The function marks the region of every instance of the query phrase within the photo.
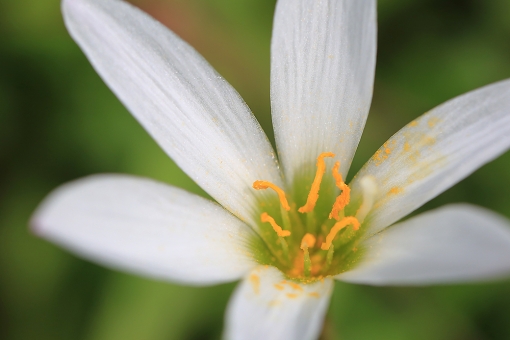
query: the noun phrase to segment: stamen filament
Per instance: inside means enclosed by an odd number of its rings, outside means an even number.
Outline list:
[[[290,261],[288,245],[286,241],[282,236],[278,236],[279,240],[281,244],[284,256],[286,261],[288,262]]]
[[[334,178],[335,178],[336,185],[342,192],[336,199],[331,212],[329,215],[329,219],[333,218],[340,221],[339,213],[349,204],[350,200],[350,192],[351,190],[349,186],[343,182],[342,176],[339,172],[340,162],[335,162],[332,172]]]
[[[290,231],[291,229],[291,225],[290,218],[288,213],[289,212],[285,210],[283,206],[282,205],[280,210],[284,229]]]
[[[340,230],[349,225],[353,225],[353,230],[358,230],[360,226],[360,224],[358,220],[354,217],[352,216],[348,216],[350,217],[346,217],[339,221],[335,223],[335,224],[330,231],[326,238],[326,242],[325,242],[321,245],[321,249],[326,250],[328,250],[331,246],[334,239],[336,235]]]
[[[306,230],[312,232],[316,232],[316,218],[314,211],[310,211],[306,216]]]
[[[285,192],[280,188],[276,185],[270,182],[257,180],[253,184],[253,188],[257,190],[272,189],[278,194],[279,199],[282,206],[286,211],[290,211],[290,207],[286,198]]]
[[[281,237],[286,237],[291,235],[291,232],[287,230],[283,230],[275,221],[272,217],[265,212],[264,211],[261,215],[261,221],[265,223],[270,223],[274,230],[280,238]]]
[[[305,277],[309,277],[311,273],[311,261],[309,253],[308,248],[305,248],[303,249],[304,253],[304,275]]]
[[[324,158],[329,157],[333,157],[336,155],[330,152],[326,152],[320,154],[317,159],[317,163],[316,164],[317,168],[315,177],[312,183],[310,191],[305,205],[299,208],[298,211],[301,213],[306,213],[311,212],[314,208],[319,197],[318,193],[320,188],[321,181],[326,169]]]
[[[305,277],[309,277],[311,273],[311,267],[312,265],[310,257],[308,248],[314,246],[316,241],[316,239],[312,234],[308,233],[306,233],[302,240],[300,248],[303,250],[304,254],[304,273]]]
[[[326,269],[329,269],[330,265],[331,265],[334,253],[334,248],[335,248],[333,244],[331,244],[330,248],[328,250],[326,260]]]

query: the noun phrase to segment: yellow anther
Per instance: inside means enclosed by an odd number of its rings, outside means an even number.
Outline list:
[[[329,215],[329,219],[333,218],[337,220],[339,219],[339,212],[343,210],[350,202],[350,192],[351,190],[349,186],[343,182],[342,176],[339,172],[340,162],[335,162],[332,172],[334,178],[335,178],[336,185],[342,192],[336,199],[331,212]]]
[[[272,217],[265,212],[261,214],[261,221],[265,223],[267,222],[270,223],[274,230],[280,238],[281,237],[286,237],[291,235],[291,232],[287,230],[283,230],[275,221]]]
[[[360,225],[359,221],[354,217],[350,216],[344,218],[336,223],[330,231],[326,238],[326,242],[325,242],[321,245],[321,249],[324,250],[328,250],[331,246],[334,239],[336,235],[340,230],[349,225],[352,225],[354,230],[358,230],[360,226]]]
[[[286,198],[285,192],[280,188],[276,185],[270,182],[257,180],[253,184],[253,188],[257,190],[261,190],[270,188],[274,190],[278,195],[280,202],[282,206],[286,211],[290,211],[290,207]]]
[[[335,155],[330,152],[326,152],[320,154],[317,159],[317,165],[316,163],[317,168],[315,177],[312,184],[308,197],[305,205],[299,208],[298,211],[302,213],[312,212],[319,197],[318,193],[320,188],[321,181],[326,169],[324,158],[329,157],[334,157]]]
[[[306,248],[310,248],[314,246],[316,242],[316,239],[312,234],[308,233],[306,234],[305,234],[301,242],[300,248],[303,250]]]

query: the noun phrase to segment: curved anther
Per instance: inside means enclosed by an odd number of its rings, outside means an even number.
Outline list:
[[[342,229],[348,226],[348,225],[352,225],[353,226],[353,230],[358,230],[360,226],[360,225],[359,221],[354,217],[350,216],[344,218],[336,223],[330,231],[326,238],[326,242],[325,242],[321,245],[321,249],[324,250],[328,250],[330,247],[337,233]]]
[[[339,172],[340,162],[335,162],[332,172],[337,187],[343,192],[339,195],[336,199],[331,212],[329,215],[329,219],[333,218],[337,220],[339,219],[339,213],[349,204],[350,200],[350,193],[351,189],[348,185],[344,183],[342,176]]]
[[[257,180],[252,185],[254,189],[259,190],[267,189],[269,188],[275,191],[278,195],[280,202],[282,206],[286,211],[290,211],[290,207],[286,198],[285,192],[279,187],[276,185],[270,182],[266,181]]]
[[[313,182],[305,205],[299,208],[298,211],[302,213],[307,213],[313,211],[314,208],[319,197],[318,193],[320,188],[321,181],[326,169],[324,158],[329,157],[333,157],[336,155],[330,152],[321,153],[318,157],[316,165],[317,167],[316,174]]]
[[[280,238],[281,237],[286,237],[291,235],[291,232],[287,230],[283,230],[275,221],[272,217],[265,212],[261,214],[261,221],[265,223],[270,223],[274,230]]]

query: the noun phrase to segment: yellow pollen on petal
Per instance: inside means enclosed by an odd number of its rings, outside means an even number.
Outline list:
[[[258,275],[254,274],[252,274],[249,278],[253,288],[255,294],[258,294],[260,290],[260,279]]]
[[[300,248],[303,250],[310,247],[310,248],[314,246],[316,242],[316,239],[312,234],[308,233],[306,234],[305,234],[301,242]]]
[[[278,284],[274,284],[274,287],[278,290],[284,290],[284,287],[282,285]]]
[[[352,225],[354,230],[358,230],[360,226],[360,225],[359,221],[354,217],[350,216],[344,218],[336,223],[335,224],[330,231],[326,238],[326,242],[325,242],[321,245],[321,249],[323,250],[327,250],[330,248],[333,241],[336,235],[340,230],[349,225]]]
[[[253,183],[253,188],[257,190],[272,189],[278,194],[279,199],[282,206],[286,211],[290,211],[290,207],[286,198],[285,192],[280,188],[276,185],[270,182],[258,180]]]
[[[389,193],[393,194],[397,194],[403,191],[403,189],[399,187],[392,187],[389,191]]]
[[[298,284],[291,282],[286,283],[294,290],[301,291],[303,291],[303,288]]]
[[[329,219],[333,218],[337,220],[339,219],[339,212],[343,210],[350,202],[350,192],[351,190],[349,186],[343,182],[342,176],[339,172],[340,162],[335,162],[332,172],[334,178],[337,186],[342,192],[336,199],[331,212],[329,215]]]
[[[317,167],[316,174],[314,179],[305,205],[299,208],[298,211],[301,213],[307,213],[313,211],[314,208],[319,197],[319,192],[321,181],[326,169],[324,158],[329,157],[334,157],[335,155],[330,152],[321,153],[318,157],[316,165]]]
[[[275,221],[272,217],[265,212],[261,214],[261,221],[265,223],[270,223],[277,235],[281,237],[286,237],[291,235],[291,232],[287,230],[283,230]]]

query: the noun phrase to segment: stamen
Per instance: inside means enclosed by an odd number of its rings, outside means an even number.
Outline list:
[[[356,214],[358,221],[362,223],[369,212],[372,208],[374,203],[377,192],[377,184],[375,178],[372,176],[365,176],[360,180],[360,184],[362,189],[363,195],[363,202]]]
[[[316,239],[312,234],[308,233],[307,233],[302,239],[300,248],[303,250],[304,254],[304,273],[305,277],[309,277],[311,273],[311,269],[312,265],[310,257],[308,248],[314,246],[316,241]]]
[[[278,195],[280,202],[282,206],[286,211],[290,211],[290,207],[286,198],[285,193],[283,190],[276,185],[270,182],[257,180],[253,184],[253,188],[257,190],[261,190],[270,188],[274,190]]]
[[[318,157],[316,165],[317,167],[316,174],[309,193],[306,204],[297,210],[301,213],[307,213],[313,211],[314,208],[319,197],[318,193],[320,188],[321,181],[326,169],[324,158],[329,157],[334,157],[335,155],[330,152],[321,153]]]
[[[267,222],[270,223],[274,230],[280,238],[281,237],[286,237],[291,235],[291,232],[287,230],[283,230],[275,221],[272,217],[265,212],[261,214],[261,221],[265,223]]]
[[[330,231],[326,238],[326,242],[325,242],[321,245],[321,249],[324,250],[328,250],[332,244],[333,241],[336,235],[340,230],[349,225],[353,225],[353,230],[358,230],[360,226],[359,222],[355,217],[349,216],[350,217],[346,217],[339,221],[335,223],[335,224]]]
[[[350,202],[350,192],[351,190],[349,186],[343,182],[342,176],[339,172],[340,162],[335,162],[332,172],[333,176],[335,179],[336,185],[342,192],[336,199],[331,212],[329,215],[330,220],[332,218],[339,220],[339,212],[343,210]]]

